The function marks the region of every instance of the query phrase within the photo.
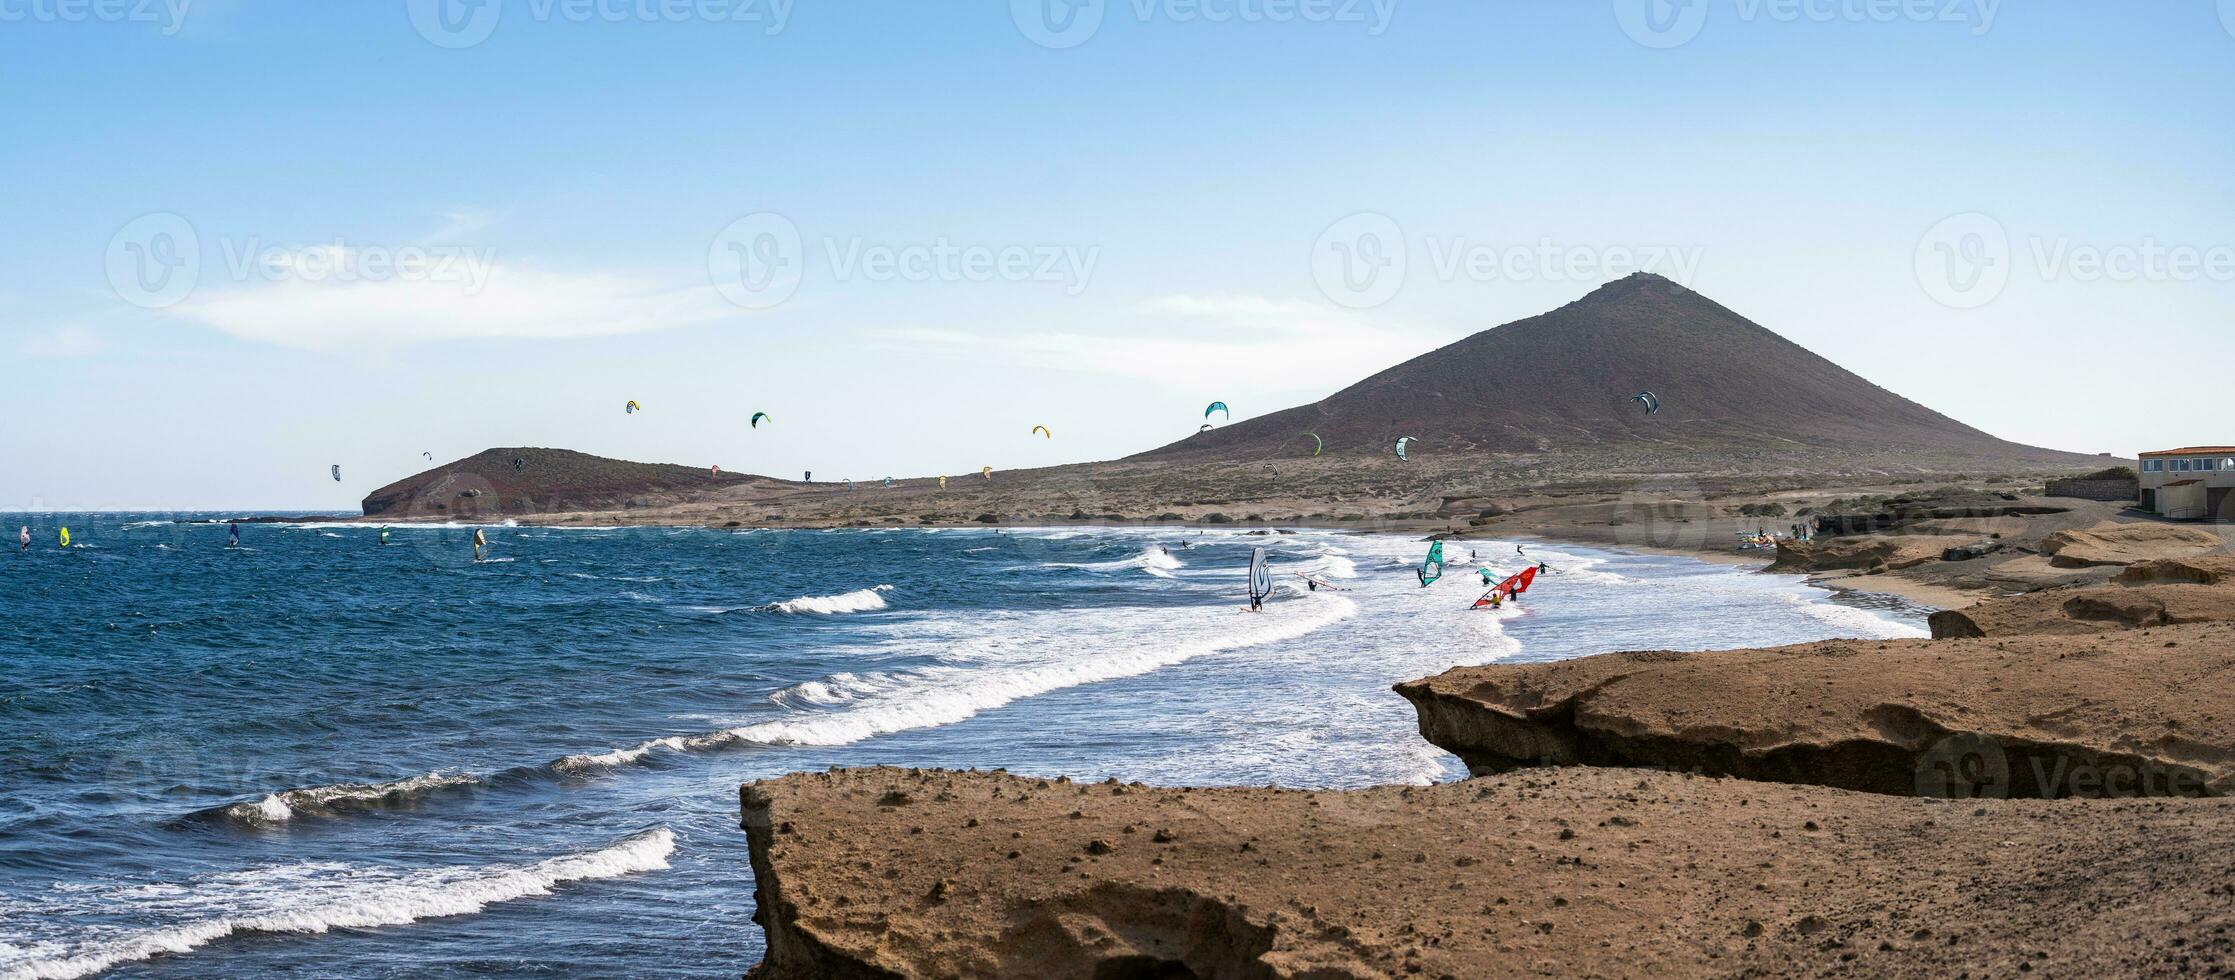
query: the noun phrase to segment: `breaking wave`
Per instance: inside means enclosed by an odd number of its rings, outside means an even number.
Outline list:
[[[289,790],[267,795],[257,800],[238,802],[217,808],[215,812],[234,822],[250,826],[265,826],[289,821],[298,815],[327,816],[342,812],[403,806],[435,792],[480,784],[481,778],[466,774],[429,773],[424,775],[382,783],[345,783]]]
[[[1147,546],[1133,557],[1104,562],[1084,563],[1048,563],[1041,567],[1056,569],[1072,569],[1103,572],[1121,571],[1138,569],[1157,577],[1170,578],[1169,572],[1184,567],[1182,562],[1159,546]]]
[[[608,878],[665,868],[676,844],[672,832],[663,827],[640,833],[600,850],[551,858],[529,864],[431,868],[407,871],[334,864],[269,867],[218,876],[193,888],[162,890],[180,893],[163,903],[187,911],[224,912],[160,927],[115,930],[67,950],[44,946],[19,959],[0,947],[0,978],[7,980],[66,980],[166,954],[184,954],[228,936],[251,934],[316,934],[339,928],[356,929],[405,924],[429,918],[477,913],[493,904],[549,893],[561,883]]]
[[[1174,643],[1161,636],[1142,637],[1126,648],[1091,652],[1087,656],[994,668],[933,667],[907,672],[906,679],[836,712],[802,712],[793,717],[696,735],[663,737],[605,753],[569,756],[554,764],[557,769],[571,771],[632,764],[659,750],[688,752],[748,745],[838,746],[896,732],[953,724],[1021,699],[1065,688],[1143,674],[1210,653],[1300,638],[1357,613],[1359,606],[1347,598],[1322,593],[1274,605],[1275,611],[1246,626]]]
[[[832,596],[805,596],[763,607],[765,611],[789,614],[806,614],[829,615],[880,610],[889,607],[884,595],[894,590],[891,584],[883,584],[869,588]]]

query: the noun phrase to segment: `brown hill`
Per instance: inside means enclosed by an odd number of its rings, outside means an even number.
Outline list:
[[[495,448],[405,478],[374,491],[361,502],[365,517],[469,519],[544,513],[615,510],[669,505],[721,491],[724,497],[787,484],[764,477],[725,473],[716,477],[709,469],[675,464],[646,464],[606,458],[568,450],[535,448]]]
[[[1319,434],[1329,454],[1389,455],[1398,436],[1417,437],[1425,454],[1665,451],[1670,454],[1752,450],[1799,457],[1901,453],[2019,468],[2081,465],[2084,457],[2009,443],[1893,394],[1666,278],[1642,273],[1611,283],[1560,309],[1479,333],[1371,376],[1321,401],[1219,428],[1137,456],[1133,460],[1210,460],[1295,455],[1311,446],[1306,431]],[[1651,417],[1631,397],[1649,389],[1663,406]],[[1673,468],[1696,471],[1701,460],[1693,459]]]

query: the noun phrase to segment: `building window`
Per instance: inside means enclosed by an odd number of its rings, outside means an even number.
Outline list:
[[[2143,466],[2143,472],[2162,472],[2164,468],[2162,460],[2154,459],[2144,461]]]
[[[2185,459],[2172,460],[2173,471],[2178,472],[2188,472],[2191,468],[2191,464],[2189,460]]]
[[[2214,471],[2218,468],[2216,459],[2200,459],[2194,461],[2195,469],[2201,471]]]

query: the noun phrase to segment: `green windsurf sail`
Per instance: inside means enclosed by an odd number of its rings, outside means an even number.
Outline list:
[[[1432,543],[1426,558],[1418,573],[1422,587],[1432,584],[1443,574],[1443,542],[1439,540]]]

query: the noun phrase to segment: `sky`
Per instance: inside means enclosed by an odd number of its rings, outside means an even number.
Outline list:
[[[794,477],[870,479],[1116,458],[1191,434],[1213,398],[1244,419],[1305,402],[1470,333],[1554,308],[1638,268],[1665,274],[1889,389],[2003,437],[2087,453],[2235,442],[2226,393],[2235,335],[2235,0],[2007,3],[1990,0],[988,0],[976,3],[785,0],[0,0],[0,361],[0,509],[332,509],[431,464],[497,446],[545,446]]]

